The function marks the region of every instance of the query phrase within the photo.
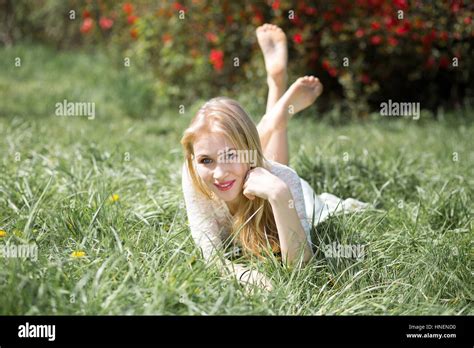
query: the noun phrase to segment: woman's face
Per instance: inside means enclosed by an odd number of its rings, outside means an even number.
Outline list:
[[[220,134],[216,133],[206,133],[199,137],[193,144],[197,173],[210,190],[218,197],[226,202],[228,206],[233,206],[238,204],[242,190],[242,187],[247,173],[250,167],[249,163],[243,163],[238,160],[238,154],[237,150],[227,138]]]

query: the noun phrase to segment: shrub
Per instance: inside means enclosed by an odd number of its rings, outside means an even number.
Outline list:
[[[469,59],[474,35],[472,28],[472,8],[460,0],[429,2],[398,0],[389,1],[379,0],[291,1],[287,0],[257,1],[250,2],[195,0],[152,2],[142,0],[131,2],[115,2],[110,0],[78,2],[70,0],[69,5],[78,10],[79,18],[71,24],[82,37],[82,44],[108,43],[107,47],[132,56],[147,69],[152,69],[157,79],[155,89],[163,103],[188,103],[197,97],[208,98],[219,94],[247,92],[247,86],[253,87],[255,97],[263,98],[266,92],[263,87],[264,65],[254,32],[257,26],[269,21],[278,25],[287,33],[290,51],[290,71],[293,76],[312,74],[318,75],[325,85],[325,98],[318,104],[331,109],[335,98],[343,98],[343,107],[354,116],[365,117],[373,107],[388,99],[404,101],[419,101],[422,108],[434,109],[446,102],[448,106],[459,105],[473,96],[469,82],[473,75],[473,62]],[[25,13],[44,3],[53,12],[60,6],[63,14],[67,12],[60,1],[43,0],[27,6],[22,0],[14,5]],[[21,25],[28,26],[29,19]],[[36,22],[34,29],[40,33]]]

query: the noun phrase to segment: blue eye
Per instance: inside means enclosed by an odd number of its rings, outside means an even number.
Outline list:
[[[227,155],[228,158],[234,158],[235,156],[235,152],[229,152]]]
[[[206,164],[210,164],[212,161],[212,160],[208,158],[205,158],[201,160],[200,163]],[[210,162],[205,162],[208,161]]]

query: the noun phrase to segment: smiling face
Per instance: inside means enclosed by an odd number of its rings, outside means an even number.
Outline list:
[[[238,204],[241,198],[242,187],[247,173],[250,167],[248,163],[240,163],[236,161],[237,151],[231,142],[223,135],[216,133],[206,133],[196,139],[193,145],[197,173],[202,180],[210,190],[219,198],[225,201],[231,212]]]

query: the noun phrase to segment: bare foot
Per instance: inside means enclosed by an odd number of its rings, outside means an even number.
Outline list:
[[[287,91],[282,97],[285,106],[287,106],[289,115],[295,114],[313,104],[317,98],[321,94],[323,90],[323,86],[319,80],[319,79],[313,76],[305,76],[297,79],[290,87]]]
[[[319,80],[319,79],[313,76],[305,76],[297,79],[288,89],[269,113],[263,117],[263,122],[259,130],[263,135],[266,130],[272,129],[275,130],[285,128],[289,119],[293,115],[313,104],[316,99],[323,92],[323,86]]]
[[[264,56],[265,65],[268,76],[269,79],[278,84],[285,83],[287,76],[287,45],[286,36],[282,29],[275,25],[269,24],[265,24],[257,28],[256,33],[259,45],[260,46]]]

